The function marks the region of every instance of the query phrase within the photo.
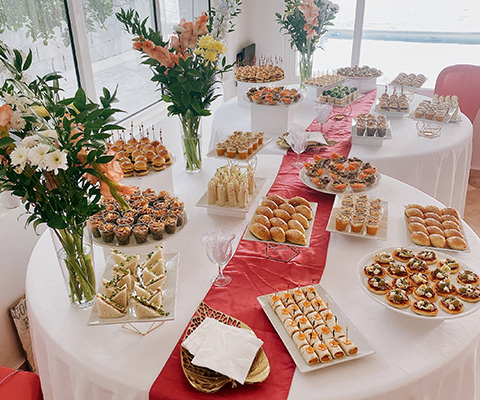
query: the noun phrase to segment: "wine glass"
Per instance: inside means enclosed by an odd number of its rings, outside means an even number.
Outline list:
[[[211,262],[217,265],[218,271],[218,275],[213,280],[213,284],[216,286],[226,286],[231,282],[232,278],[223,274],[223,269],[233,255],[233,248],[232,244],[235,237],[235,234],[225,231],[218,227],[202,234],[202,243],[206,248],[206,253]]]
[[[327,120],[329,115],[333,108],[332,104],[328,103],[326,104],[318,104],[314,109],[316,113],[316,118],[317,122],[321,125],[321,130],[320,130],[323,134],[323,125]]]
[[[291,164],[294,168],[302,168],[303,164],[300,160],[300,153],[306,150],[308,142],[309,137],[309,133],[302,129],[296,128],[292,128],[289,132],[288,136],[291,148],[297,155],[296,161]]]

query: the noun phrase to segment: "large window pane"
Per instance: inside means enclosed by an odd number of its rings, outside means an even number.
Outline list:
[[[379,0],[368,0],[366,4],[364,28],[361,52],[361,64],[367,64],[380,68],[384,73],[383,81],[389,82],[400,72],[423,74],[429,78],[424,87],[434,87],[436,78],[439,72],[448,65],[459,64],[479,64],[480,58],[480,27],[479,23],[480,7],[478,0],[465,0],[461,2],[453,2],[445,0],[404,0],[400,2],[394,2]]]
[[[77,90],[77,82],[73,59],[71,42],[66,20],[64,1],[52,0],[34,1],[28,0],[0,0],[0,26],[1,40],[11,48],[21,49],[26,54],[30,48],[33,53],[33,61],[29,71],[30,76],[41,75],[55,71],[63,75],[64,79],[60,84],[68,97]]]

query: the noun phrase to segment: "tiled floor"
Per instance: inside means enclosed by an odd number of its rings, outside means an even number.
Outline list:
[[[471,176],[469,180],[464,219],[476,233],[480,236],[480,176],[475,177]]]

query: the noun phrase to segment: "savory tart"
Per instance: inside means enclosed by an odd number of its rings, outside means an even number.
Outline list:
[[[433,281],[439,281],[450,276],[451,274],[451,270],[449,266],[447,265],[443,265],[441,266],[436,268],[430,272],[430,279]]]
[[[402,247],[394,249],[391,255],[398,261],[405,262],[405,263],[415,256],[412,250]]]
[[[425,300],[436,301],[437,297],[437,295],[433,288],[425,284],[422,284],[416,289],[412,292],[413,297],[417,300]]]
[[[410,275],[409,278],[412,284],[417,287],[423,284],[429,285],[429,279],[428,275],[421,273],[418,272]]]
[[[437,263],[439,267],[443,267],[441,266],[446,265],[450,268],[452,274],[453,274],[457,273],[460,267],[460,263],[456,260],[454,258],[448,257],[450,258],[443,259],[439,259]]]
[[[391,286],[389,282],[382,278],[378,276],[370,277],[367,281],[367,288],[371,291],[376,294],[386,294],[391,288]]]
[[[435,283],[434,283],[433,287],[435,291],[438,295],[443,297],[451,295],[455,295],[457,291],[456,287],[453,285],[450,278],[445,278]]]
[[[388,292],[385,296],[387,303],[396,308],[402,309],[407,308],[410,304],[411,301],[409,297],[406,293],[406,292],[400,289],[393,289]]]
[[[480,283],[480,276],[471,270],[465,269],[467,270],[460,271],[457,276],[457,281],[462,284],[465,285],[467,284],[476,285]]]
[[[363,271],[365,275],[370,277],[377,276],[381,277],[382,278],[386,276],[386,273],[384,269],[377,263],[373,263],[364,267]]]
[[[402,278],[397,278],[393,280],[392,284],[392,288],[395,289],[399,289],[404,290],[406,294],[410,294],[414,291],[414,287],[411,282],[407,277],[400,277]]]
[[[436,263],[438,260],[438,258],[435,252],[434,251],[424,250],[420,252],[415,256],[419,259],[425,261],[427,265],[430,265]]]
[[[408,276],[408,272],[406,268],[403,264],[396,262],[392,262],[387,268],[387,272],[391,277],[396,278],[406,277]]]
[[[461,300],[452,295],[448,295],[450,296],[446,296],[441,299],[439,305],[441,309],[448,313],[453,314],[458,314],[462,312],[463,312],[464,306]]]
[[[429,269],[429,268],[426,262],[416,257],[414,257],[408,261],[406,265],[407,269],[410,274],[413,274],[419,272],[424,273],[428,273]]]
[[[431,301],[424,299],[426,300],[419,300],[412,303],[411,308],[414,313],[425,316],[436,316],[438,313],[438,309],[435,304],[434,305]]]
[[[464,285],[466,286],[462,286],[457,289],[457,295],[463,300],[467,302],[474,303],[480,301],[480,287],[469,284]]]
[[[376,262],[382,266],[386,267],[387,266],[391,263],[389,262],[393,262],[394,260],[391,254],[384,252],[376,254],[375,254],[373,258],[375,262]]]

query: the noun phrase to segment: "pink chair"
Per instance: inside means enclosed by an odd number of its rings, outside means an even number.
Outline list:
[[[43,400],[43,396],[38,375],[31,372],[14,370],[10,368],[0,366],[0,399],[5,400]]]
[[[471,169],[480,171],[480,66],[459,64],[447,67],[441,71],[437,78],[434,93],[441,95],[450,95],[455,94],[458,96],[460,108],[463,114],[465,114],[473,124],[473,147]]]

